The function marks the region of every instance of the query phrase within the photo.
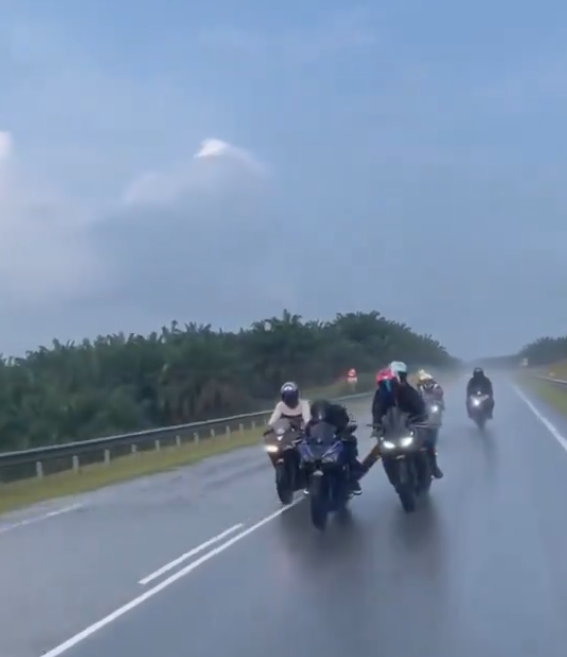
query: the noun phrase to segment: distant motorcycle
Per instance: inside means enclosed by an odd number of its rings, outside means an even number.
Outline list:
[[[295,492],[302,489],[304,485],[304,475],[300,468],[301,458],[297,447],[302,437],[302,433],[297,424],[292,422],[288,419],[281,419],[275,423],[273,427],[265,433],[265,449],[275,469],[275,482],[277,494],[282,504],[287,505],[292,503]]]
[[[477,425],[479,429],[483,430],[489,417],[488,407],[487,403],[490,398],[489,396],[481,391],[478,391],[469,396],[468,401],[468,405],[470,416]]]
[[[352,496],[351,488],[349,484],[350,478],[349,466],[344,463],[343,455],[344,445],[342,440],[338,437],[334,426],[322,420],[310,428],[309,437],[304,437],[299,446],[303,467],[308,483],[311,519],[314,526],[322,531],[326,526],[329,513],[335,512],[345,508]],[[354,432],[357,424],[352,424],[349,428],[349,432]]]
[[[423,440],[423,430],[429,430],[429,425],[408,424],[407,415],[402,412],[395,406],[389,410],[381,426],[381,433],[378,438],[378,448],[389,478],[397,493],[403,508],[407,512],[415,511],[418,498],[426,494],[429,490],[433,479],[431,462],[427,452],[427,448]]]

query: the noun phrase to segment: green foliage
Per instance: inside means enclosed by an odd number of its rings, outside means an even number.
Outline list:
[[[42,347],[21,358],[0,361],[0,450],[15,450],[192,421],[257,410],[272,402],[284,380],[296,380],[304,389],[331,383],[344,375],[350,367],[370,373],[392,359],[403,359],[409,364],[445,365],[453,361],[444,348],[430,336],[417,335],[406,325],[384,319],[378,312],[339,314],[333,322],[303,321],[300,316],[284,311],[282,317],[263,320],[238,333],[213,331],[210,326],[185,325],[183,329],[176,323],[148,336],[120,334],[64,345],[55,340],[51,349]]]
[[[567,336],[554,338],[550,337],[540,338],[525,346],[518,355],[517,358],[528,358],[529,366],[546,365],[567,358]]]

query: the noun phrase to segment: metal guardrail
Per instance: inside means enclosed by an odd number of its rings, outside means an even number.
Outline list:
[[[561,387],[567,387],[567,380],[558,379],[554,377],[541,375],[534,375],[535,378],[551,383],[555,384]]]
[[[229,417],[153,429],[138,432],[55,445],[14,452],[0,453],[0,483],[7,483],[24,479],[41,478],[47,475],[72,470],[78,473],[83,466],[99,463],[109,464],[114,459],[139,452],[156,451],[169,447],[180,447],[189,443],[198,444],[202,441],[221,437],[227,440],[264,426],[273,409]],[[347,402],[370,397],[371,391],[335,398],[335,401]]]

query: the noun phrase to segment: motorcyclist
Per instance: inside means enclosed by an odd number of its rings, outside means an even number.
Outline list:
[[[417,377],[416,388],[422,395],[431,397],[437,401],[442,408],[444,408],[444,390],[431,374],[422,369],[418,372]]]
[[[486,406],[490,420],[492,419],[495,402],[494,401],[493,385],[490,379],[485,375],[484,370],[480,367],[474,368],[472,377],[468,381],[466,389],[466,405],[468,416],[471,417],[471,404],[470,400],[475,394],[479,394],[487,395],[489,399],[486,401]]]
[[[323,399],[313,401],[310,407],[310,418],[305,427],[305,435],[309,438],[311,428],[319,422],[325,422],[330,424],[335,428],[337,436],[342,440],[345,448],[344,452],[346,460],[350,467],[351,476],[350,485],[352,494],[360,495],[362,491],[360,486],[359,479],[363,469],[362,465],[358,459],[358,444],[356,436],[349,429],[354,424],[346,408],[340,404]]]
[[[281,399],[277,404],[267,424],[268,425],[267,434],[276,422],[281,419],[288,419],[298,427],[307,424],[311,418],[309,401],[301,399],[299,388],[296,383],[290,381],[283,384],[280,390]]]
[[[427,421],[427,411],[425,403],[418,391],[409,384],[407,366],[402,362],[397,361],[390,364],[391,376],[386,375],[381,379],[373,398],[372,407],[373,424],[375,427],[374,436],[379,434],[383,419],[389,409],[395,405],[403,412],[408,414],[408,421],[418,423]],[[428,441],[428,453],[431,459],[433,476],[438,479],[443,478],[443,473],[437,464],[436,438]]]

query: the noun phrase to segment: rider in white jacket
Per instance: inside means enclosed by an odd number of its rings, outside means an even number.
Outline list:
[[[281,401],[278,402],[268,422],[268,427],[272,427],[274,423],[281,419],[297,420],[301,420],[304,426],[310,419],[310,404],[308,400],[301,399],[298,387],[294,382],[285,382],[281,388]]]

